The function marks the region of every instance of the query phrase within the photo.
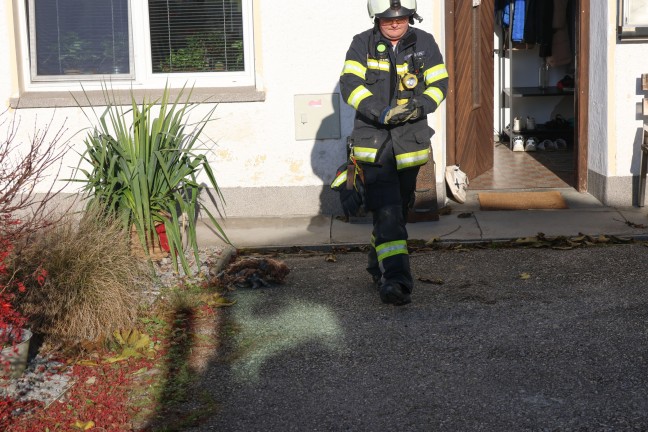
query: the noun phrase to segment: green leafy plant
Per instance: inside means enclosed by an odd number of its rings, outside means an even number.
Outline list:
[[[170,50],[169,55],[159,63],[159,70],[163,72],[196,72],[219,71],[243,71],[244,65],[243,42],[239,35],[233,34],[227,34],[220,31],[211,31],[187,37],[185,47]]]
[[[198,105],[189,102],[191,91],[183,101],[184,86],[174,100],[170,100],[170,90],[166,86],[161,97],[158,101],[143,101],[139,106],[132,93],[130,110],[118,105],[105,87],[104,92],[107,108],[97,120],[98,125],[90,131],[84,141],[86,149],[82,156],[79,167],[85,178],[75,180],[85,182],[84,189],[90,204],[98,204],[121,220],[126,230],[134,226],[143,249],[150,256],[149,248],[157,242],[156,225],[164,224],[172,259],[177,271],[179,260],[186,274],[192,274],[183,249],[183,230],[188,245],[199,263],[196,229],[199,212],[208,216],[220,237],[227,241],[227,237],[214,216],[200,198],[203,187],[196,178],[203,171],[220,202],[224,201],[212,170],[205,155],[198,148],[201,136],[215,109],[211,109],[195,123],[187,125],[189,113]],[[83,164],[89,165],[91,169],[84,169]]]
[[[165,61],[160,64],[160,69],[165,72],[197,72],[208,71],[210,70],[209,59],[207,56],[207,51],[203,45],[199,43],[190,43],[188,47],[176,49],[171,52]]]
[[[97,50],[92,41],[81,38],[77,32],[66,32],[61,37],[60,44],[54,52],[60,52],[59,61],[65,70],[79,70],[84,72],[100,60]]]
[[[127,360],[132,357],[139,357],[146,356],[151,357],[155,354],[154,344],[146,333],[143,333],[136,329],[129,329],[125,330],[117,330],[113,332],[113,336],[116,342],[120,345],[121,351],[118,355],[107,358],[106,362],[113,363]]]
[[[124,36],[113,40],[112,38],[104,40],[100,43],[101,49],[101,58],[99,64],[99,71],[102,73],[124,73],[128,71],[129,67],[129,50],[128,41]]]

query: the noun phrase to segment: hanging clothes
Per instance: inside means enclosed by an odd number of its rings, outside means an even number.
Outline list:
[[[554,10],[552,23],[554,34],[553,32],[551,55],[547,59],[548,64],[552,67],[568,65],[573,61],[573,54],[570,41],[568,26],[567,12],[568,0],[553,0]]]
[[[513,42],[524,42],[524,33],[526,10],[526,4],[527,0],[515,0],[513,3],[513,9],[511,12],[511,2],[506,2],[502,7],[502,26],[505,28],[509,28],[512,33],[511,36]]]
[[[525,28],[525,34],[524,38],[527,43],[538,45],[539,49],[539,56],[544,58],[552,55],[553,23],[553,1],[539,0],[528,0]]]
[[[577,0],[568,0],[567,13],[567,20],[568,30],[570,41],[570,46],[572,53],[576,54],[576,25],[578,18],[578,4]]]
[[[526,15],[526,0],[515,0],[514,4],[512,26],[512,42],[524,42],[525,17]]]

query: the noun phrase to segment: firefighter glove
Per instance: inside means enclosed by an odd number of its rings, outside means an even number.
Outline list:
[[[388,125],[393,125],[403,123],[418,118],[421,114],[421,109],[413,102],[411,101],[403,105],[398,105],[395,107],[387,107],[382,113],[380,117],[380,123]]]

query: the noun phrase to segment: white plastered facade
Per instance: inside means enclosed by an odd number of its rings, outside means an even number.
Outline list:
[[[331,214],[339,211],[335,195],[328,187],[336,168],[345,160],[345,137],[351,132],[353,112],[342,100],[340,114],[341,137],[337,139],[299,140],[295,138],[294,96],[302,94],[332,95],[339,93],[338,80],[345,54],[353,36],[371,26],[364,1],[333,0],[322,2],[292,0],[281,5],[267,0],[254,0],[255,82],[256,90],[264,95],[261,100],[250,102],[225,101],[219,104],[205,134],[213,141],[209,158],[226,200],[225,214],[229,217],[254,216],[260,217]],[[638,83],[642,73],[647,73],[648,44],[618,44],[616,40],[616,2],[591,1],[590,104],[589,108],[588,181],[590,191],[605,203],[629,206],[632,202],[632,178],[638,174],[640,141],[639,132],[643,119],[636,111],[642,97]],[[12,100],[19,100],[24,87],[21,76],[25,61],[21,49],[22,37],[17,8],[19,0],[1,0],[0,5],[0,77],[0,102],[7,108]],[[49,122],[54,131],[64,123],[72,150],[67,152],[62,177],[68,177],[79,159],[76,151],[82,151],[83,129],[91,125],[78,107],[45,108],[20,108],[14,111],[21,124],[16,141],[27,143],[35,125],[42,127]],[[432,140],[440,201],[445,195],[442,174],[445,163],[445,103],[429,120],[436,133]],[[425,20],[417,26],[434,34],[443,51],[445,42],[444,3],[437,1],[419,1],[419,13]],[[199,110],[206,113],[213,105],[205,103]],[[66,191],[75,192],[74,186],[69,186]]]

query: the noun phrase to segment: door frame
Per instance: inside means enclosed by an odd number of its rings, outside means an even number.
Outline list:
[[[588,147],[589,137],[588,132],[589,118],[588,114],[589,102],[589,69],[590,47],[589,37],[590,27],[590,0],[578,0],[578,9],[576,55],[577,86],[575,90],[575,119],[574,138],[576,155],[575,160],[575,189],[582,193],[587,191],[588,159]],[[449,81],[446,99],[446,165],[454,163],[456,156],[455,146],[456,140],[455,128],[456,124],[456,99],[454,74],[455,68],[455,51],[453,43],[455,30],[454,21],[455,0],[445,0],[445,62],[449,75]]]
[[[590,48],[590,0],[579,0],[578,4],[579,14],[579,18],[577,24],[576,59],[577,85],[576,90],[575,116],[576,120],[575,135],[575,139],[577,152],[576,157],[576,190],[582,193],[587,192],[588,182],[587,183],[588,167],[588,149],[589,135],[588,131],[589,121],[589,70]]]
[[[455,22],[454,18],[455,0],[445,0],[445,63],[449,77],[448,88],[446,96],[446,160],[445,162],[446,166],[454,164],[456,160],[456,135],[455,131],[456,123],[456,114],[455,71],[456,67],[455,58],[455,47],[453,43],[455,31]]]

